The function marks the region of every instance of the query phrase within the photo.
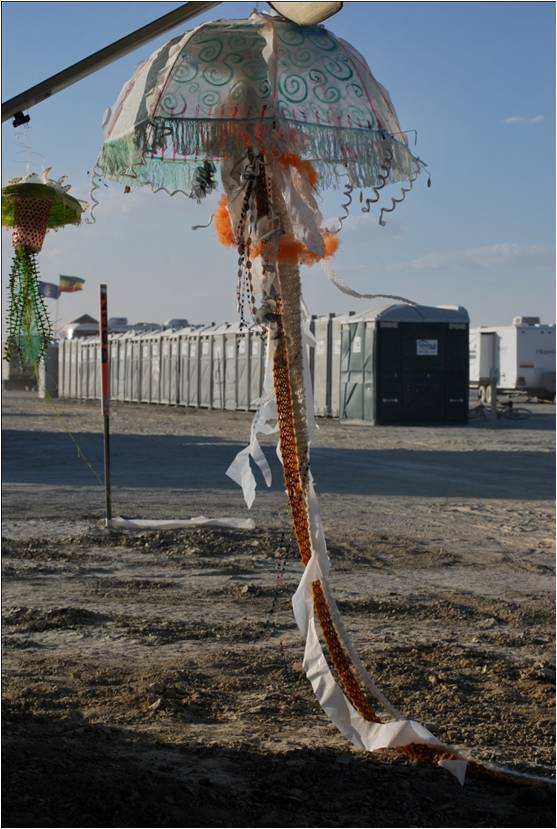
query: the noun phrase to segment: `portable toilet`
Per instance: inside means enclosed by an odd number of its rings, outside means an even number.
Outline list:
[[[171,365],[170,364],[171,340],[172,331],[167,329],[161,332],[161,352],[160,375],[160,402],[164,404],[169,405],[171,401],[170,382]]]
[[[198,407],[200,398],[199,382],[200,372],[201,333],[202,335],[203,327],[193,331],[189,338],[189,369],[188,392],[188,405],[192,407]]]
[[[312,321],[311,329],[315,339],[315,346],[313,350],[313,370],[312,374],[313,384],[314,412],[316,416],[331,416],[332,412],[331,401],[332,355],[332,329],[334,313],[327,316],[315,317]]]
[[[150,366],[151,370],[150,375],[150,387],[149,402],[154,403],[160,403],[161,399],[161,365],[162,339],[160,331],[149,334],[145,336],[150,342]]]
[[[59,397],[65,397],[65,390],[64,386],[65,380],[65,356],[64,352],[65,348],[65,340],[58,340],[58,369]]]
[[[225,323],[213,330],[212,339],[213,339],[212,352],[212,388],[211,407],[217,409],[225,409],[226,382],[226,369],[228,360],[226,353],[226,332],[230,327],[229,323]]]
[[[169,366],[168,388],[169,390],[168,398],[169,405],[177,405],[179,396],[179,385],[180,357],[181,339],[178,331],[174,331],[169,338],[170,343]]]
[[[249,331],[244,327],[238,326],[238,330],[236,334],[236,390],[237,410],[249,410],[250,406],[250,352]]]
[[[97,338],[95,344],[95,399],[101,400],[102,396],[102,373],[101,369],[102,363],[102,351],[100,338]]]
[[[81,357],[80,361],[81,365],[81,395],[82,399],[93,400],[95,396],[95,360],[94,341],[91,337],[80,341],[80,347]]]
[[[342,326],[354,316],[355,312],[351,311],[346,314],[337,316],[331,318],[330,327],[331,346],[330,349],[331,376],[330,391],[330,416],[335,417],[339,417],[340,413],[340,375]]]
[[[133,402],[141,402],[141,341],[139,336],[133,335],[131,342],[131,392],[130,397]]]
[[[119,339],[118,335],[109,335],[109,364],[110,386],[110,395],[112,400],[115,400],[117,396],[118,386],[118,357]]]
[[[209,408],[212,406],[213,386],[212,379],[213,348],[214,342],[213,333],[218,330],[216,324],[212,324],[201,331],[199,339],[200,348],[199,361],[199,393],[198,406],[204,408]]]
[[[70,340],[70,395],[73,399],[78,397],[78,369],[80,346],[79,338],[77,339]]]
[[[264,376],[265,342],[263,337],[264,329],[259,326],[253,326],[249,330],[249,409],[256,409],[262,392]]]
[[[48,344],[47,351],[44,359],[40,362],[38,370],[38,397],[44,399],[51,399],[58,398],[59,394],[58,384],[59,368],[59,346],[58,342],[52,342]]]
[[[177,401],[180,406],[189,406],[189,364],[190,336],[193,329],[189,326],[181,330],[177,331],[179,346],[179,365],[178,388],[178,394]]]
[[[240,324],[236,322],[228,326],[224,335],[225,370],[224,375],[224,408],[228,410],[234,411],[240,408],[238,404],[238,350],[241,334]]]
[[[468,417],[469,381],[469,319],[467,311],[458,305],[433,307],[402,304],[356,315],[342,324],[340,380],[340,419],[377,424],[466,422]]]

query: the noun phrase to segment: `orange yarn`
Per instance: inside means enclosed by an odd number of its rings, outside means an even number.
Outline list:
[[[323,258],[331,258],[336,252],[340,243],[337,235],[333,233],[322,233],[323,237],[325,250],[324,255],[320,256],[307,248],[304,243],[292,237],[283,236],[280,240],[277,261],[283,264],[294,264],[300,262],[307,266],[312,266]],[[258,242],[251,248],[251,254],[253,258],[260,256],[264,253],[265,246],[265,242]]]
[[[312,188],[316,190],[318,179],[318,175],[311,162],[302,159],[296,154],[291,152],[285,151],[277,157],[277,162],[283,166],[289,167],[291,166],[298,170],[301,174],[307,178]]]
[[[234,237],[234,233],[230,216],[228,209],[228,203],[227,196],[223,194],[219,202],[219,204],[215,212],[215,226],[217,237],[220,243],[226,246],[235,246],[236,242]]]

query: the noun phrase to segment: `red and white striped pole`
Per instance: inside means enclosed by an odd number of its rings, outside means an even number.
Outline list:
[[[101,348],[101,402],[104,425],[104,476],[105,488],[106,520],[107,526],[112,517],[111,498],[111,493],[109,423],[110,380],[109,359],[108,326],[107,303],[107,284],[100,284],[100,326]]]

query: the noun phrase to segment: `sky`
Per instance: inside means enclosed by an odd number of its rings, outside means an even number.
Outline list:
[[[472,324],[510,324],[515,315],[536,315],[551,324],[555,319],[555,5],[549,2],[345,2],[343,10],[324,24],[335,34],[347,40],[363,54],[376,78],[388,88],[404,130],[418,130],[415,151],[430,167],[432,188],[423,175],[383,229],[376,216],[362,214],[357,203],[344,227],[334,267],[341,279],[360,292],[398,294],[428,305],[462,305],[468,309]],[[98,318],[98,285],[108,283],[110,315],[160,323],[177,316],[195,323],[235,321],[235,251],[220,247],[211,229],[192,231],[190,226],[208,221],[216,200],[212,197],[200,205],[180,195],[155,194],[145,188],[124,196],[120,184],[101,189],[95,222],[48,233],[39,260],[43,280],[57,282],[59,273],[78,275],[86,280],[85,290],[48,303],[53,318],[61,324],[86,313]],[[207,19],[246,17],[255,8],[270,11],[266,3],[225,2],[188,24],[177,27],[30,110],[31,125],[14,129],[9,121],[2,126],[2,180],[51,167],[53,177],[68,176],[74,196],[89,200],[91,170],[102,144],[102,114],[111,106],[138,63],[173,36]],[[180,5],[168,2],[2,2],[2,101],[7,99]],[[318,265],[303,270],[304,296],[312,314],[366,310],[372,303],[341,295]],[[2,230],[2,293],[5,298],[11,250],[9,230]],[[340,215],[341,192],[327,192],[322,199],[324,216]]]

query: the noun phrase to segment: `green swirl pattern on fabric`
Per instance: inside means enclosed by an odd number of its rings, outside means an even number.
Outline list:
[[[263,54],[266,44],[262,29],[264,24],[234,25],[221,21],[205,26],[190,39],[177,60],[161,97],[157,115],[161,117],[248,119],[271,118],[277,114],[290,121],[326,126],[374,129],[383,127],[366,103],[367,96],[350,55],[322,26],[299,27],[286,21],[275,21],[276,41],[276,61],[269,64]],[[276,97],[269,106],[274,88]],[[275,83],[274,70],[278,76]]]

